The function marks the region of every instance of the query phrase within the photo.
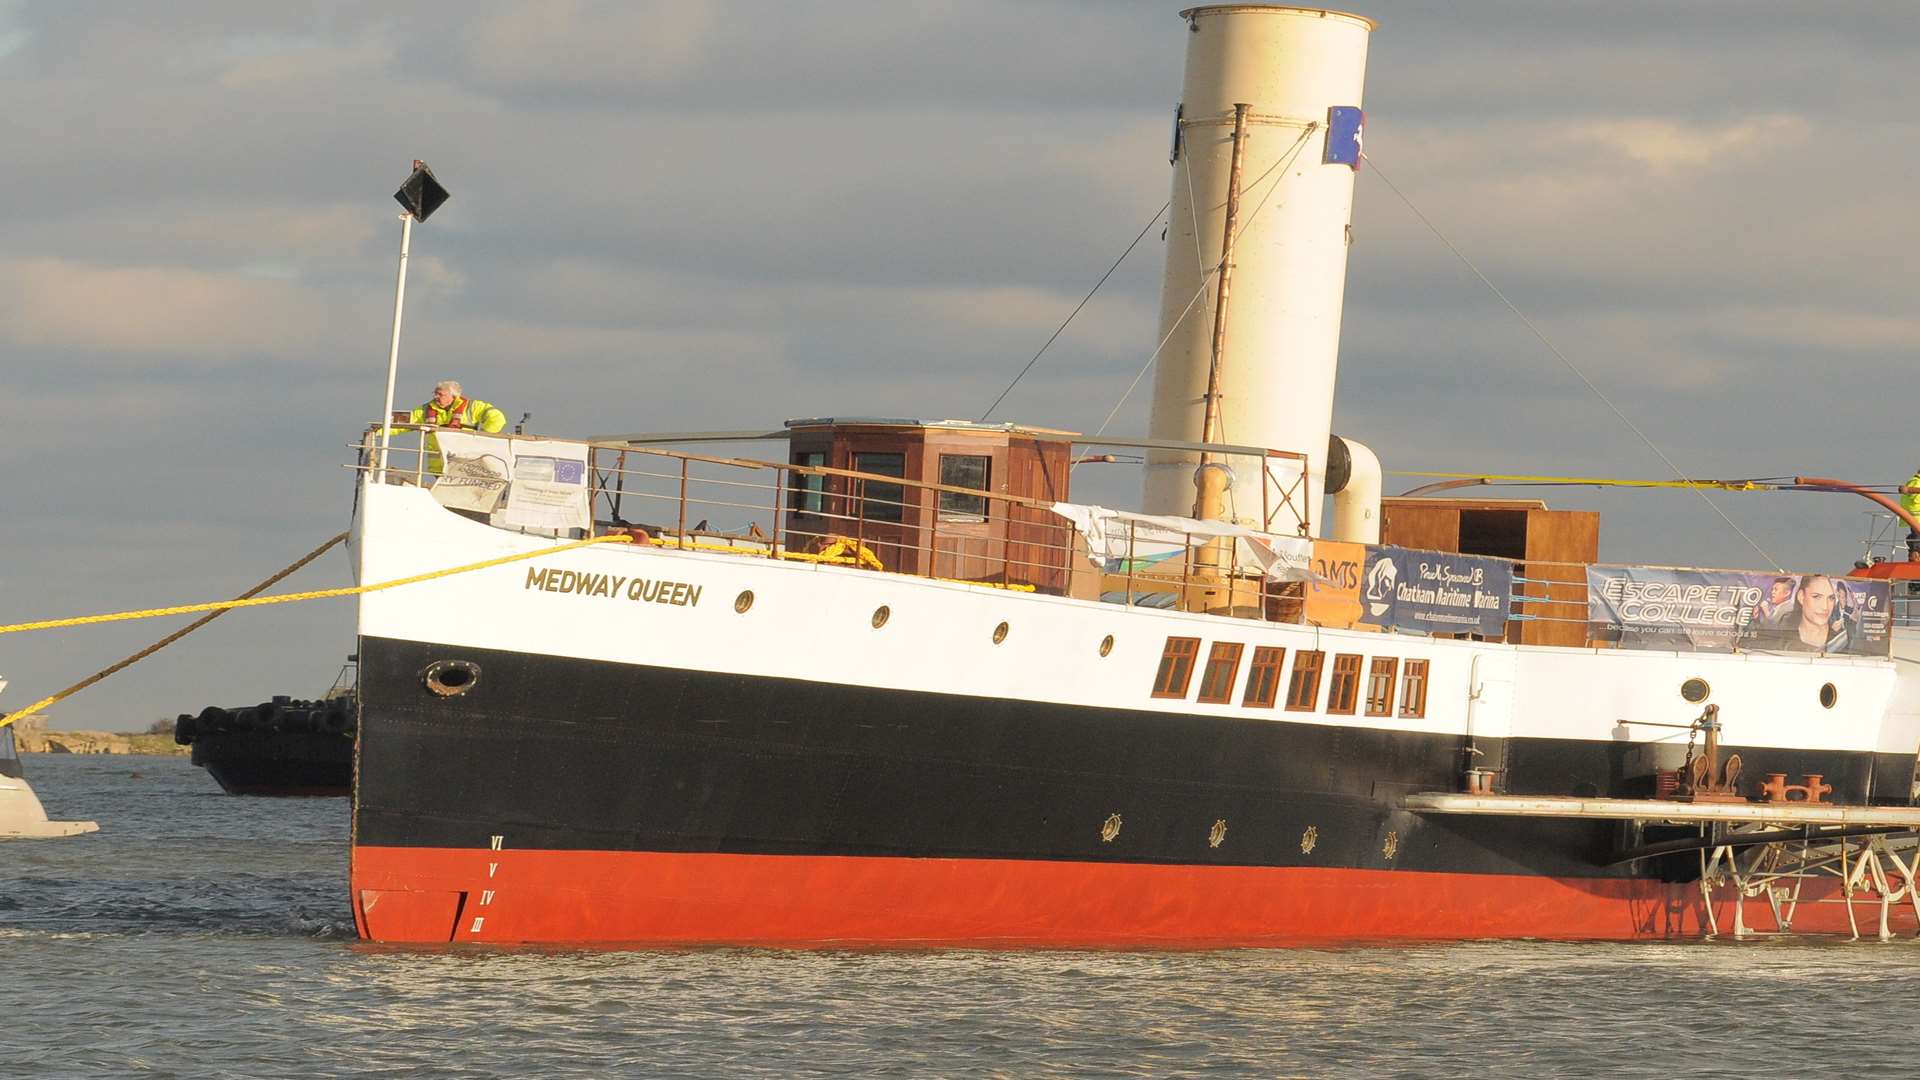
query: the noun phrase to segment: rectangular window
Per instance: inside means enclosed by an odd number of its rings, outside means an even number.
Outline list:
[[[1216,642],[1211,648],[1208,660],[1202,676],[1197,698],[1198,702],[1222,704],[1230,703],[1243,646],[1236,643]]]
[[[1292,677],[1288,691],[1286,709],[1293,711],[1312,711],[1316,706],[1320,680],[1325,658],[1324,651],[1302,651],[1296,653]]]
[[[791,505],[794,512],[817,515],[823,513],[826,476],[795,473],[791,475]],[[821,452],[805,452],[793,454],[792,465],[816,468],[825,466],[827,456]]]
[[[1366,697],[1366,716],[1392,716],[1395,683],[1398,660],[1392,657],[1375,657],[1372,661],[1369,673]]]
[[[903,521],[904,488],[900,485],[873,481],[849,480],[863,494],[858,515],[865,520],[888,522]],[[896,477],[904,477],[904,453],[855,453],[853,457],[853,471]]]
[[[1243,706],[1269,708],[1274,705],[1286,652],[1284,648],[1270,647],[1256,647],[1253,654],[1243,702]]]
[[[1356,708],[1360,681],[1362,656],[1350,654],[1342,654],[1335,657],[1329,684],[1327,711],[1332,714],[1353,714]]]
[[[985,491],[989,490],[990,457],[986,455],[963,455],[941,454],[939,458],[939,483],[945,486],[962,487]],[[973,496],[943,491],[938,493],[937,506],[941,520],[983,520],[987,514],[987,499],[983,496]]]
[[[1170,637],[1167,641],[1155,682],[1152,696],[1156,698],[1184,698],[1192,675],[1200,639],[1192,638]]]
[[[1428,660],[1409,660],[1405,663],[1402,680],[1403,686],[1400,713],[1402,717],[1424,718],[1427,692]]]

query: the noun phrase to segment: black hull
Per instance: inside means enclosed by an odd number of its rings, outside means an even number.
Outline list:
[[[206,769],[227,793],[237,795],[342,797],[351,794],[353,745],[351,736],[332,734],[247,733],[243,734],[201,734],[192,741],[191,762]]]
[[[355,844],[394,848],[483,849],[496,837],[521,850],[883,856],[1213,866],[1346,868],[1614,879],[1660,875],[1673,867],[1616,863],[1613,856],[1643,839],[1623,824],[1548,819],[1426,818],[1396,808],[1407,792],[1458,790],[1466,749],[1459,738],[1353,727],[1099,709],[709,673],[365,638],[360,642],[362,711]],[[1678,768],[1683,747],[1660,759],[1620,744],[1520,739],[1479,741],[1480,760],[1502,764],[1510,793],[1647,795],[1654,768]],[[1862,801],[1875,768],[1871,754],[1740,748],[1749,772],[1824,773],[1840,801]],[[469,661],[481,674],[466,692],[443,698],[424,689],[424,669],[445,659]]]

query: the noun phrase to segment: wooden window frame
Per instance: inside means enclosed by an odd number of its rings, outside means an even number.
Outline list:
[[[1270,709],[1275,706],[1284,673],[1287,650],[1282,647],[1258,647],[1254,649],[1245,686],[1245,695],[1242,701],[1243,706]],[[1264,697],[1256,696],[1256,691],[1265,688]]]
[[[905,485],[848,478],[848,482],[859,497],[856,516],[862,520],[890,524],[905,523],[907,498]],[[907,456],[904,451],[878,450],[852,452],[850,459],[853,471],[905,479]],[[881,465],[869,459],[881,457],[899,459],[897,466],[891,462]],[[899,472],[885,471],[897,467]]]
[[[1229,642],[1214,642],[1210,649],[1206,663],[1202,666],[1199,690],[1196,701],[1200,703],[1217,704],[1230,704],[1237,680],[1239,664],[1244,648],[1242,644]],[[1215,681],[1216,672],[1224,669],[1224,681],[1211,695],[1208,691],[1209,685]]]
[[[1329,714],[1342,715],[1352,715],[1356,712],[1359,701],[1364,657],[1359,654],[1336,654],[1329,672],[1326,710]]]
[[[1189,688],[1196,664],[1200,642],[1199,638],[1170,636],[1165,646],[1151,696],[1158,699],[1184,699]],[[1172,676],[1178,673],[1178,687],[1172,685]]]
[[[940,485],[956,487],[975,487],[948,475],[948,463],[964,461],[981,463],[979,483],[975,489],[983,493],[977,496],[945,491],[937,492],[936,505],[938,520],[948,522],[979,522],[987,520],[988,506],[986,493],[991,490],[992,454],[962,454],[939,452],[937,456],[937,478]]]
[[[1295,652],[1292,674],[1288,684],[1286,711],[1311,712],[1317,709],[1320,684],[1324,673],[1326,653],[1320,650],[1300,650]],[[1307,677],[1305,682],[1306,692],[1304,696],[1298,693],[1303,675]]]
[[[1398,716],[1405,718],[1425,718],[1430,675],[1429,661],[1424,659],[1410,659],[1405,662],[1402,672],[1402,694]]]
[[[1371,717],[1392,717],[1395,707],[1395,692],[1397,688],[1398,657],[1377,656],[1372,659],[1367,676],[1366,705],[1365,715]],[[1384,673],[1384,688],[1382,693],[1376,697],[1374,687]]]
[[[791,486],[790,505],[796,515],[821,516],[825,515],[828,493],[825,475],[817,474],[808,474],[796,472],[791,474]],[[809,468],[825,467],[828,463],[828,454],[820,451],[801,451],[792,454],[793,465]]]

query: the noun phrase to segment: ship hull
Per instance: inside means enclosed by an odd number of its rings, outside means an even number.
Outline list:
[[[1648,798],[1659,773],[1685,764],[1697,705],[1677,692],[1689,677],[1709,681],[1724,724],[1721,751],[1741,754],[1748,777],[1823,775],[1835,803],[1908,799],[1915,734],[1889,662],[1530,647],[1211,617],[784,560],[609,544],[364,595],[360,611],[360,713],[355,761],[351,885],[356,922],[368,939],[406,942],[1133,945],[1168,947],[1406,938],[1651,938],[1696,936],[1707,923],[1697,851],[1626,861],[1638,845],[1699,835],[1696,829],[1584,819],[1423,814],[1404,809],[1407,794],[1461,790],[1468,769],[1485,770],[1505,793]],[[503,532],[449,513],[416,488],[364,486],[354,544],[361,581],[376,582],[540,549],[552,541]],[[1300,703],[1249,701],[1250,656],[1262,649],[1299,659],[1420,665],[1427,683],[1415,708],[1403,688],[1378,713],[1323,686]],[[1162,693],[1163,652],[1182,640],[1197,659],[1224,643],[1242,657],[1225,693],[1203,701],[1202,678]],[[1848,932],[1844,905],[1801,905],[1794,930]]]
[[[1518,818],[1430,819],[1395,808],[1400,793],[1447,788],[1462,756],[1458,737],[979,699],[366,638],[361,639],[362,744],[351,875],[356,922],[364,938],[398,942],[1125,947],[1220,947],[1353,940],[1493,938],[1650,939],[1699,936],[1707,925],[1693,854],[1623,864],[1617,853],[1649,837],[1622,823]],[[1608,756],[1578,742],[1532,739],[1480,746],[1518,765],[1521,783],[1550,784],[1571,771],[1608,783]],[[470,690],[448,699],[421,691],[420,671],[454,653],[481,673]],[[1873,755],[1800,751],[1797,760],[1864,784]],[[1803,904],[1794,923],[1799,931],[1847,932],[1843,905]],[[1872,926],[1878,904],[1861,903],[1858,917]]]

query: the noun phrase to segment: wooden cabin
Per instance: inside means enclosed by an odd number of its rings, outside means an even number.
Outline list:
[[[785,526],[790,550],[820,547],[838,537],[853,539],[875,552],[889,571],[945,578],[1031,586],[1050,593],[1066,592],[1075,531],[1067,521],[1045,509],[1045,504],[1068,500],[1072,433],[1004,424],[871,418],[825,418],[790,421],[790,464],[810,469],[841,470],[899,478],[911,483],[898,485],[831,473],[791,472]]]
[[[1505,640],[1522,643],[1582,646],[1587,644],[1586,566],[1598,561],[1599,513],[1587,511],[1551,510],[1544,501],[1528,499],[1392,497],[1383,499],[1381,543],[1416,549],[1501,557],[1519,561],[1515,574],[1539,582],[1570,583],[1553,585],[1516,583],[1517,594],[1552,599],[1554,603],[1527,603],[1519,611],[1545,619],[1510,621]]]

